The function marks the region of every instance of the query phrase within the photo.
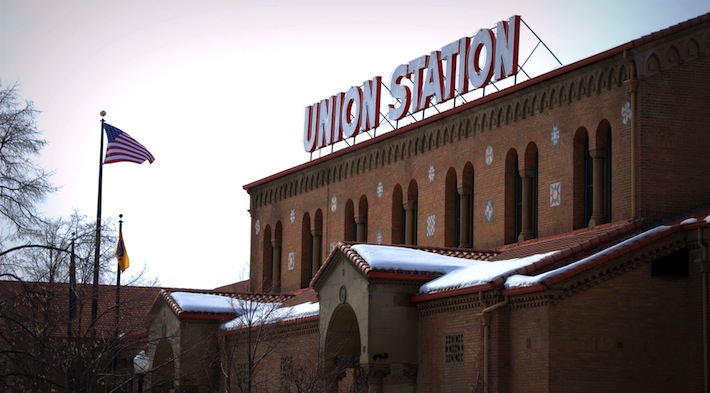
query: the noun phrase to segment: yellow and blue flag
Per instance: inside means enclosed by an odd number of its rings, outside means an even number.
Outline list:
[[[129,258],[125,246],[122,235],[122,230],[119,233],[119,239],[118,244],[116,250],[116,257],[118,261],[118,266],[122,273],[124,271],[130,266]]]

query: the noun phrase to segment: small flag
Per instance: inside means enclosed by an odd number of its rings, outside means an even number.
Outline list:
[[[140,164],[147,160],[151,163],[155,160],[153,155],[141,144],[136,141],[128,134],[117,128],[106,123],[103,126],[108,138],[108,142],[104,164],[119,162],[132,162]]]
[[[118,266],[122,273],[124,271],[130,266],[129,258],[125,246],[122,236],[122,230],[119,233],[119,239],[118,244],[116,250],[116,257],[118,261]]]

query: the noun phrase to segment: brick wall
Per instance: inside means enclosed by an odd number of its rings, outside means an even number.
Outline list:
[[[302,286],[301,269],[308,269],[303,259],[303,222],[305,216],[313,229],[316,212],[320,209],[323,219],[321,255],[327,257],[333,244],[344,239],[349,214],[358,215],[361,198],[367,201],[367,238],[370,243],[400,243],[399,239],[392,239],[392,222],[401,220],[400,216],[393,217],[393,190],[399,185],[406,202],[408,193],[415,185],[418,198],[417,243],[421,245],[446,246],[445,228],[455,225],[446,219],[446,178],[448,172],[455,172],[458,185],[462,184],[462,174],[467,164],[474,169],[473,224],[475,248],[492,248],[503,244],[511,208],[506,208],[506,198],[513,191],[505,185],[506,157],[511,153],[518,156],[518,168],[507,168],[514,171],[525,168],[526,156],[537,154],[537,231],[540,237],[565,232],[574,229],[573,162],[574,134],[581,129],[587,130],[590,140],[590,149],[595,149],[597,128],[607,123],[611,128],[613,160],[612,220],[621,220],[629,217],[630,196],[629,127],[622,123],[620,111],[627,98],[626,88],[618,81],[590,92],[583,86],[591,70],[570,73],[553,82],[521,91],[438,120],[429,122],[393,136],[382,136],[375,143],[356,145],[350,153],[327,157],[319,163],[251,189],[253,222],[259,221],[260,234],[252,227],[252,272],[259,274],[264,256],[264,228],[268,225],[273,233],[278,221],[283,226],[281,278],[285,292]],[[620,67],[620,57],[597,66],[604,71]],[[551,204],[551,187],[558,184],[560,193],[558,203]],[[252,288],[261,288],[259,278],[255,276]],[[346,214],[346,207],[351,202],[353,213]]]

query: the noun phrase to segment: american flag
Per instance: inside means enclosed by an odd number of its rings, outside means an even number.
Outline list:
[[[108,138],[108,143],[105,157],[104,164],[119,162],[132,162],[140,164],[147,160],[151,163],[155,160],[154,156],[141,144],[136,141],[128,134],[117,128],[106,123],[103,126]]]

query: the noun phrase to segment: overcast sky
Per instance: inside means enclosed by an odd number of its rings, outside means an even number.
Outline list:
[[[4,85],[19,83],[21,97],[32,100],[39,111],[38,126],[48,143],[38,164],[55,172],[53,182],[62,189],[48,199],[42,210],[49,216],[69,216],[75,209],[92,218],[96,213],[101,110],[108,112],[104,120],[128,133],[150,150],[157,160],[151,165],[126,163],[105,165],[103,173],[103,219],[124,215],[124,238],[132,265],[128,276],[144,263],[163,286],[211,289],[244,278],[248,264],[250,231],[249,200],[244,185],[310,160],[302,143],[304,107],[379,75],[387,82],[395,67],[518,13],[563,63],[568,64],[710,11],[708,0],[482,1],[335,1],[149,0],[98,1],[66,0],[0,0],[0,79]],[[555,65],[541,59],[529,66],[551,67]],[[521,45],[533,45],[532,35],[523,35]]]

